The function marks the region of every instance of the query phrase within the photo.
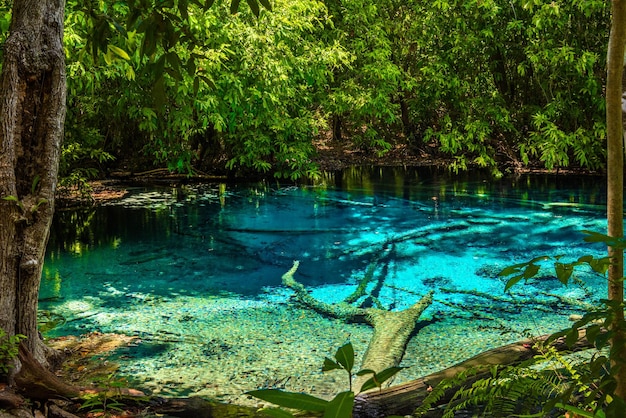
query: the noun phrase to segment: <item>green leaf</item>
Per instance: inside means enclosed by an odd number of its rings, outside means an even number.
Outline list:
[[[314,397],[310,395],[299,393],[287,392],[276,389],[263,389],[246,392],[247,394],[274,404],[285,407],[290,408],[308,411],[325,411],[329,402],[325,400]]]
[[[521,274],[517,275],[508,280],[505,286],[504,292],[508,291],[510,288],[516,284],[521,280],[522,280],[523,276],[524,275]]]
[[[354,404],[354,393],[350,391],[342,392],[337,395],[329,402],[324,414],[324,418],[351,418]]]
[[[400,371],[406,367],[398,367],[394,366],[386,369],[378,373],[375,373],[373,377],[367,380],[362,386],[360,391],[363,392],[377,387],[381,387],[382,383],[394,376]]]
[[[594,243],[603,243],[609,246],[613,247],[622,248],[622,249],[626,248],[626,241],[623,239],[617,238],[591,231],[582,231],[587,235],[584,239],[584,241]]]
[[[590,343],[595,344],[596,339],[601,331],[601,327],[595,324],[588,327],[585,329],[587,339]]]
[[[258,412],[262,412],[264,416],[265,415],[272,417],[279,418],[294,418],[294,415],[287,411],[281,409],[275,408],[263,408]]]
[[[377,373],[373,370],[369,369],[362,369],[355,374],[358,376],[362,376],[367,374],[371,374],[375,375]]]
[[[269,1],[270,0],[259,0],[262,5],[269,11],[273,10],[272,9],[272,7]]]
[[[335,355],[335,359],[337,360],[337,363],[341,365],[346,371],[351,372],[354,365],[354,350],[352,344],[348,342],[338,349]]]
[[[240,1],[241,0],[231,0],[230,11],[231,14],[233,14],[237,13],[239,7]]]
[[[258,18],[260,13],[259,5],[256,0],[246,0],[246,1],[254,15]]]
[[[518,264],[506,267],[501,271],[498,274],[499,277],[506,276],[519,272],[520,268],[524,266],[528,263],[524,263],[522,264]]]
[[[610,265],[610,258],[608,257],[602,257],[604,258],[597,259],[593,259],[593,260],[589,262],[589,266],[596,272],[601,274],[605,274],[607,272]]]
[[[322,368],[322,371],[328,371],[338,369],[342,369],[342,367],[337,363],[330,359],[326,357],[324,360],[324,364]]]
[[[36,174],[32,182],[31,189],[31,194],[33,194],[34,195],[38,185],[40,181],[40,176]]]
[[[16,196],[10,195],[5,197],[4,197],[1,199],[8,201],[20,202],[19,201],[19,200]]]
[[[534,264],[531,262],[524,270],[523,274],[523,278],[528,279],[533,277],[538,273],[540,268],[538,265]]]
[[[566,405],[558,402],[555,406],[569,412],[572,412],[579,416],[587,418],[606,418],[604,412],[600,410],[596,412],[588,411],[570,405]]]
[[[567,285],[570,278],[573,273],[574,269],[573,265],[556,262],[555,265],[555,269],[558,280],[565,285]]]
[[[126,60],[130,60],[130,57],[127,52],[120,48],[114,45],[112,45],[108,44],[107,49],[113,53],[121,58]]]
[[[565,335],[565,342],[568,347],[572,347],[578,340],[579,334],[577,329],[570,329]]]

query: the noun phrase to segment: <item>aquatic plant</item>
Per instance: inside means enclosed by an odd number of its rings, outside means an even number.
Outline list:
[[[329,401],[306,394],[289,392],[276,389],[263,389],[246,392],[247,394],[271,403],[287,408],[305,411],[313,411],[324,412],[324,417],[345,418],[351,418],[354,404],[353,377],[358,376],[372,376],[362,384],[359,393],[376,388],[380,389],[383,383],[398,373],[403,367],[390,367],[378,373],[369,369],[365,369],[354,372],[355,355],[353,345],[348,342],[337,350],[333,360],[326,357],[321,371],[344,370],[347,374],[349,390],[339,393]],[[294,417],[291,413],[280,409],[272,408],[263,408],[263,412],[269,415],[279,417]]]

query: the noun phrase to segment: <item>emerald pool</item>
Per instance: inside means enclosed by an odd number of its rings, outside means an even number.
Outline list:
[[[135,343],[118,351],[112,360],[119,362],[118,374],[148,392],[169,395],[202,395],[240,403],[252,402],[242,392],[265,386],[329,396],[346,388],[341,372],[321,373],[322,360],[349,339],[362,356],[373,331],[367,326],[328,319],[291,301],[292,292],[281,285],[281,277],[297,259],[301,261],[296,277],[316,298],[332,304],[350,295],[367,272],[380,282],[369,286],[379,302],[392,311],[406,308],[431,289],[435,291],[433,304],[424,313],[418,331],[409,344],[397,382],[409,380],[448,366],[490,348],[527,337],[554,331],[569,326],[568,318],[605,297],[606,278],[583,269],[575,274],[575,283],[563,287],[546,265],[545,274],[504,294],[505,280],[497,275],[504,267],[543,255],[561,255],[570,262],[585,254],[604,256],[603,245],[583,243],[583,230],[606,231],[604,179],[597,177],[526,175],[495,180],[475,174],[457,176],[431,169],[357,168],[326,175],[319,185],[294,186],[271,182],[248,184],[193,184],[177,186],[129,186],[129,196],[99,207],[59,211],[55,217],[42,278],[40,308],[44,337],[97,332],[136,335]]]

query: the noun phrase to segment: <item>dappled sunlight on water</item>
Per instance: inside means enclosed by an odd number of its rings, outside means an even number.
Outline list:
[[[320,372],[321,361],[349,338],[362,356],[372,332],[368,326],[328,319],[295,305],[280,280],[295,259],[301,262],[296,277],[320,300],[336,303],[352,293],[365,274],[371,274],[370,297],[359,302],[380,304],[392,310],[405,309],[430,290],[435,290],[434,303],[424,312],[421,329],[408,346],[403,365],[411,366],[398,375],[397,382],[427,374],[494,346],[566,327],[568,317],[604,296],[605,278],[583,271],[576,274],[577,285],[561,286],[550,270],[505,295],[500,269],[542,255],[563,255],[562,260],[574,260],[585,254],[604,255],[603,246],[584,244],[582,230],[605,231],[602,180],[530,176],[492,181],[477,177],[455,178],[443,173],[385,168],[328,175],[325,185],[294,187],[268,183],[246,186],[204,185],[131,190],[129,197],[104,207],[58,213],[43,274],[40,306],[47,336],[99,331],[138,336],[137,343],[118,353],[119,373],[130,377],[147,390],[167,394],[202,394],[245,403],[242,392],[261,387],[279,387],[326,396],[344,388],[342,375]]]

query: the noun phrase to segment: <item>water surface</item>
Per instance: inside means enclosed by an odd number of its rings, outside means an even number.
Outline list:
[[[604,180],[592,177],[525,176],[494,181],[477,175],[457,177],[435,171],[382,168],[349,170],[327,176],[323,185],[299,187],[269,183],[246,185],[207,184],[176,187],[134,188],[128,197],[100,208],[59,212],[55,220],[43,274],[40,307],[47,337],[96,331],[122,333],[139,337],[134,345],[118,353],[119,375],[132,378],[136,384],[154,393],[207,395],[244,403],[243,391],[263,387],[276,387],[328,396],[346,387],[341,373],[320,373],[321,361],[347,340],[351,340],[361,356],[373,331],[368,326],[331,320],[292,303],[290,291],[281,285],[281,277],[296,259],[301,263],[295,278],[307,286],[315,297],[332,304],[351,294],[369,269],[375,280],[369,287],[373,297],[361,298],[360,304],[379,303],[391,310],[402,310],[433,289],[435,302],[424,313],[419,331],[409,344],[403,365],[411,366],[398,376],[397,383],[430,373],[494,346],[569,326],[567,317],[605,296],[605,278],[582,271],[576,274],[577,284],[564,287],[548,273],[504,294],[504,279],[496,276],[503,267],[542,255],[561,255],[569,261],[586,254],[604,255],[604,247],[582,242],[582,230],[606,231]]]

